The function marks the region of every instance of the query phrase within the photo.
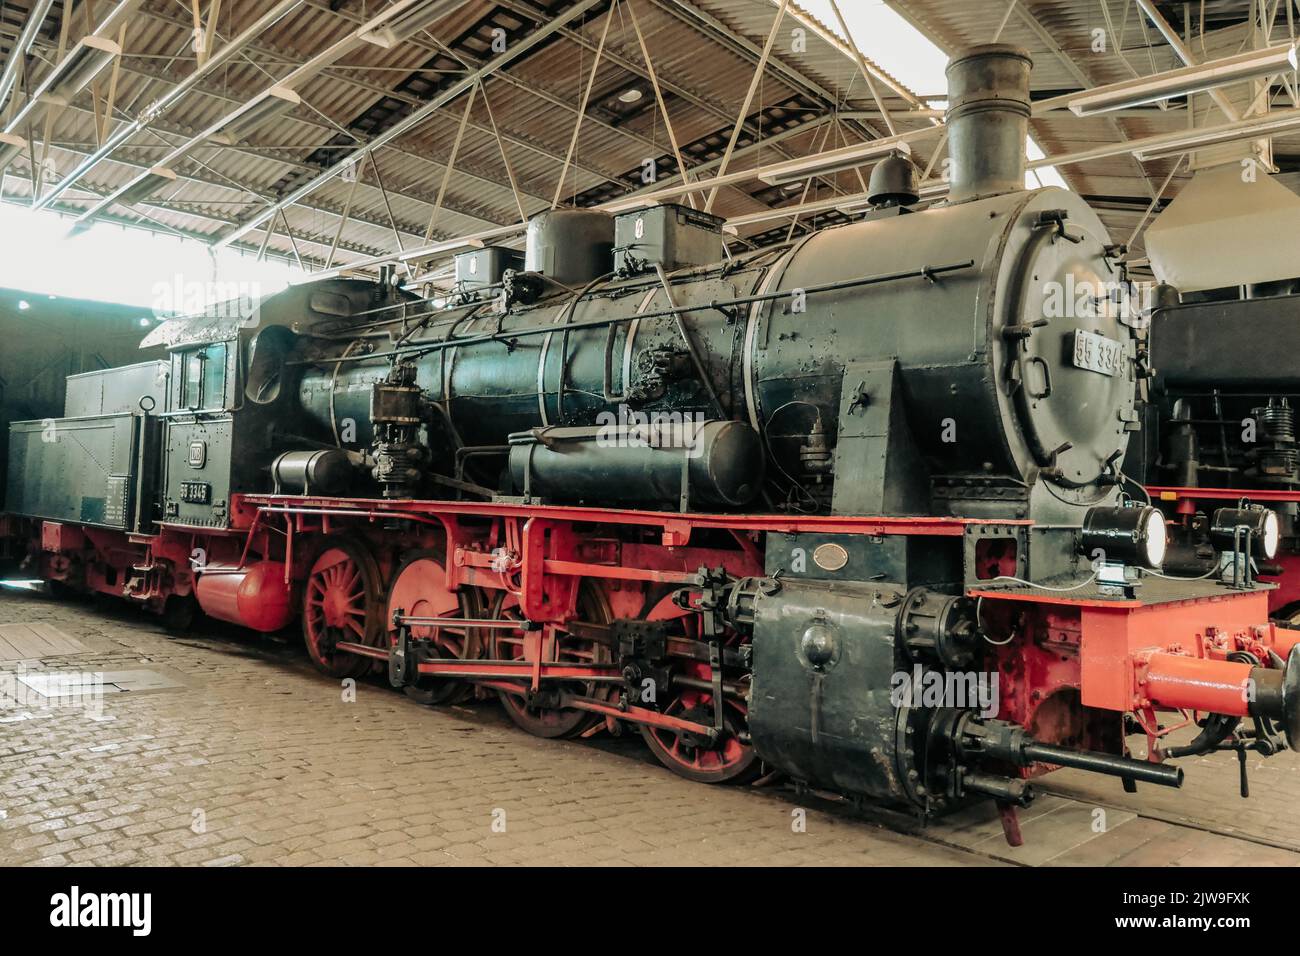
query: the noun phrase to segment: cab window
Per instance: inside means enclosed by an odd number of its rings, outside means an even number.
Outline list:
[[[225,343],[217,343],[184,352],[182,356],[181,395],[181,407],[188,409],[218,409],[224,407],[225,396],[227,347]]]

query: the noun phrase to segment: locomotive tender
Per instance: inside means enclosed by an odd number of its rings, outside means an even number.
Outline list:
[[[444,303],[416,297],[385,281],[334,279],[298,286],[239,315],[164,323],[149,337],[171,353],[165,369],[107,372],[96,403],[71,409],[66,420],[15,424],[6,524],[42,575],[177,613],[192,599],[211,616],[270,632],[300,620],[312,662],[340,679],[386,666],[390,682],[429,704],[493,694],[522,729],[551,738],[636,727],[661,762],[691,780],[741,782],[769,767],[810,785],[936,814],[992,796],[1015,840],[1015,807],[1032,799],[1031,777],[1062,765],[1159,785],[1182,784],[1174,758],[1223,748],[1273,754],[1300,739],[1300,634],[1268,622],[1268,585],[1164,575],[1165,523],[1158,510],[1129,502],[1121,456],[1139,422],[1140,359],[1133,322],[1104,309],[1061,315],[1046,303],[1062,286],[1109,282],[1123,270],[1099,220],[1079,196],[1056,188],[1024,190],[1030,57],[1017,48],[991,44],[956,57],[948,67],[953,186],[947,202],[919,212],[908,163],[887,159],[872,174],[876,208],[865,220],[736,258],[725,257],[719,221],[690,209],[657,206],[612,218],[600,211],[556,209],[531,221],[524,267],[510,250],[478,249],[459,257],[457,293]],[[1247,563],[1264,545],[1250,508],[1223,513],[1234,559]],[[1167,734],[1196,720],[1203,728],[1189,746],[1168,746]],[[1146,755],[1129,754],[1128,731],[1146,734]]]

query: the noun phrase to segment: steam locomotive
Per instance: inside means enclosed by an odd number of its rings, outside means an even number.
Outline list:
[[[1272,755],[1300,739],[1300,634],[1269,622],[1269,587],[1251,574],[1181,577],[1166,569],[1166,520],[1124,475],[1123,453],[1141,424],[1137,391],[1148,371],[1134,324],[1108,309],[1063,314],[1049,302],[1060,288],[1122,276],[1119,251],[1083,199],[1062,189],[1023,189],[1031,59],[1022,49],[992,44],[958,55],[948,67],[952,190],[946,202],[918,212],[913,167],[900,157],[875,167],[867,219],[774,248],[728,257],[719,221],[690,207],[656,206],[622,214],[557,208],[530,221],[524,262],[510,249],[478,248],[457,258],[457,291],[444,301],[414,295],[388,280],[322,279],[227,314],[161,324],[145,343],[167,346],[169,360],[105,372],[96,389],[79,388],[63,420],[13,425],[5,528],[41,576],[135,600],[180,621],[195,603],[208,615],[269,633],[299,621],[314,665],[337,679],[385,669],[391,683],[427,704],[495,695],[520,728],[550,738],[635,728],[664,765],[694,781],[739,782],[776,770],[804,783],[933,814],[992,797],[1013,840],[1035,776],[1062,765],[1162,786],[1182,785],[1174,758],[1226,748]],[[1273,512],[1236,503],[1216,510],[1197,544],[1242,570],[1271,557]],[[1171,746],[1168,734],[1195,721],[1201,729],[1189,744]],[[1133,734],[1146,735],[1146,753],[1129,752]]]
[[[1292,351],[1300,318],[1300,282],[1261,283],[1243,288],[1186,294],[1161,286],[1150,319],[1148,350],[1152,372],[1142,428],[1130,448],[1125,472],[1144,485],[1171,519],[1171,563],[1186,575],[1233,573],[1216,550],[1206,546],[1204,531],[1215,509],[1251,501],[1272,512],[1277,542],[1270,557],[1247,568],[1277,587],[1270,593],[1270,611],[1279,622],[1294,623],[1300,610],[1300,512],[1300,446],[1297,442],[1296,412],[1300,398],[1300,379],[1287,363],[1276,359]]]

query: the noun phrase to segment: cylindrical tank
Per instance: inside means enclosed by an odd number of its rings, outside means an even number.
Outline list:
[[[701,423],[670,423],[666,426],[610,426],[592,429],[541,429],[513,439],[509,459],[514,486],[534,496],[633,504],[671,502],[732,507],[748,505],[760,490],[764,469],[764,458],[759,435],[744,422],[710,421]]]
[[[271,467],[272,479],[276,493],[290,494],[294,493],[327,495],[340,494],[346,490],[355,471],[347,453],[339,449],[322,449],[324,450],[286,452],[277,457]]]
[[[559,208],[537,214],[528,221],[525,266],[528,271],[539,272],[558,283],[577,288],[613,271],[614,217],[599,210]]]
[[[294,615],[290,585],[285,580],[285,564],[275,561],[260,561],[242,570],[213,568],[198,575],[195,594],[201,608],[208,616],[265,633],[281,630],[292,622]]]
[[[1026,50],[1007,44],[987,44],[970,49],[951,60],[947,68],[948,106],[945,121],[953,163],[949,201],[954,203],[1024,189],[1025,153],[1030,106],[1029,77],[1033,62]]]

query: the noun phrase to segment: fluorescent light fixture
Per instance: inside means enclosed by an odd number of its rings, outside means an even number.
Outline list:
[[[361,40],[386,49],[405,41],[435,20],[461,4],[462,0],[416,0],[404,6],[397,4],[394,13],[372,28],[359,34]]]
[[[1176,157],[1187,152],[1239,141],[1251,140],[1300,130],[1300,110],[1290,110],[1284,115],[1271,119],[1266,117],[1221,126],[1189,131],[1175,136],[1163,137],[1157,142],[1134,149],[1134,154],[1141,162]]]
[[[255,130],[270,120],[292,110],[301,103],[301,96],[293,90],[282,86],[273,86],[256,97],[246,106],[208,136],[209,140],[220,145],[231,146],[245,139]]]
[[[160,189],[177,181],[177,175],[171,168],[156,166],[151,168],[113,197],[113,201],[126,205],[130,205],[143,200],[153,195]]]
[[[92,35],[81,39],[66,56],[57,64],[38,90],[35,98],[59,106],[67,106],[121,51],[120,45],[110,40]]]
[[[7,168],[19,155],[27,149],[27,141],[14,134],[0,132],[0,172]]]
[[[775,186],[802,181],[815,176],[828,175],[854,169],[889,154],[896,153],[911,154],[910,145],[895,139],[889,139],[827,152],[789,161],[769,168],[759,179],[766,184]]]
[[[1297,44],[1287,44],[1249,52],[1204,63],[1096,88],[1069,99],[1067,105],[1076,115],[1084,117],[1147,105],[1174,97],[1203,92],[1220,87],[1297,69],[1298,63]]]

